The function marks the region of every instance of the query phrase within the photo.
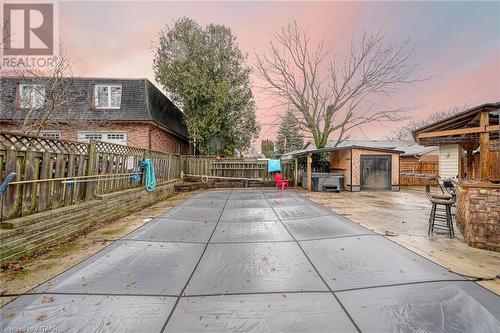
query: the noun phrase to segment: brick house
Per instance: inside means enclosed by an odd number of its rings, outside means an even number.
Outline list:
[[[190,147],[184,113],[166,96],[147,79],[76,78],[75,78],[67,78],[66,84],[72,85],[83,101],[77,105],[66,105],[53,116],[63,119],[56,124],[41,128],[40,136],[66,140],[86,142],[91,139],[99,140],[159,151],[186,154],[190,154]],[[17,77],[2,77],[0,81],[2,95],[0,107],[0,129],[4,131],[14,131],[19,130],[19,113],[39,105],[42,111],[44,107],[45,92],[43,79],[37,79],[36,83],[26,83],[25,79]],[[71,121],[71,126],[64,123],[64,114],[77,114],[79,118],[87,120],[95,120],[92,126],[85,125],[78,126],[79,121]],[[71,117],[65,122],[70,123]]]

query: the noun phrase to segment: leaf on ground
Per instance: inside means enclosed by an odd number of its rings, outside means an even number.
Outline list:
[[[54,298],[53,297],[45,296],[44,296],[41,302],[43,304],[45,304],[50,303],[54,301]]]
[[[10,319],[14,317],[15,315],[15,313],[6,313],[2,316],[6,319]]]
[[[37,318],[36,316],[36,321],[43,321],[47,319],[47,315],[43,314],[41,316],[40,314]]]

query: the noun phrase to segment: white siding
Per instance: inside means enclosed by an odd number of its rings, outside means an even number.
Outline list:
[[[456,177],[459,173],[459,162],[461,153],[461,149],[459,145],[441,145],[439,151],[439,176],[447,178]]]

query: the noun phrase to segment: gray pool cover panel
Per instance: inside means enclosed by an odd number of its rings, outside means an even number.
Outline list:
[[[249,190],[245,191],[235,191],[230,195],[229,200],[261,200],[265,199],[265,198],[264,194],[260,191],[256,190]]]
[[[295,198],[301,198],[303,201],[303,198],[299,195],[295,193],[284,191],[274,190],[270,190],[268,191],[264,190],[263,192],[266,198],[269,199],[276,199]]]
[[[266,199],[252,199],[246,200],[242,199],[238,199],[236,200],[229,200],[226,205],[225,207],[229,209],[230,208],[269,208],[270,206]]]
[[[221,221],[230,222],[228,221],[241,222],[254,222],[271,221],[275,221],[279,219],[274,212],[272,208],[225,208],[220,220]]]
[[[304,204],[304,201],[299,198],[291,197],[288,197],[284,198],[268,198],[268,200],[269,204],[273,207],[293,206]]]
[[[281,222],[277,221],[272,222],[254,222],[250,223],[246,222],[221,222],[219,223],[211,240],[212,243],[217,242],[251,242],[274,241],[293,241],[293,239]]]
[[[209,239],[216,225],[216,222],[198,222],[182,221],[166,219],[155,219],[137,230],[126,237],[127,239],[151,241],[190,242],[207,242]]]
[[[192,198],[185,201],[181,204],[182,206],[195,207],[220,208],[224,207],[225,203],[226,203],[227,199],[208,199],[210,198],[202,199]]]
[[[346,221],[343,217],[336,215],[330,215],[326,216],[316,217],[306,219],[286,220],[283,222],[292,235],[298,240],[303,240],[325,238],[339,237],[366,234],[372,234],[369,230],[362,227],[351,222]]]
[[[131,332],[160,332],[177,298],[160,296],[131,296],[69,295],[48,294],[44,295],[28,295],[22,296],[2,309],[1,327],[7,332]]]
[[[332,294],[326,293],[283,294],[236,295],[191,297],[181,299],[167,326],[167,331],[172,332],[347,332],[356,332],[356,330]]]
[[[204,245],[191,243],[174,243],[131,241],[118,241],[94,256],[37,288],[36,291],[67,293],[104,294],[132,294],[179,295],[202,253]]]
[[[43,331],[184,332],[356,332],[498,332],[500,325],[500,298],[471,281],[466,280],[427,260],[292,192],[267,189],[249,190],[212,190],[199,193],[74,267],[34,289],[1,309],[1,329],[9,331]]]
[[[298,205],[282,207],[275,207],[276,214],[278,215],[281,220],[285,220],[300,219],[316,217],[330,215],[332,211],[330,211],[325,208],[310,204],[311,205],[307,205],[301,204],[303,205]]]
[[[449,272],[443,268],[395,244],[381,236],[360,236],[310,241],[301,241],[300,243],[306,253],[332,290],[339,290],[415,282],[456,279],[461,279],[458,275]]]
[[[162,217],[173,219],[191,221],[201,221],[214,222],[218,221],[223,209],[223,208],[197,207],[179,206],[162,215]]]
[[[500,297],[469,281],[465,282],[438,282],[377,288],[342,292],[336,293],[341,302],[362,331],[369,332],[469,332],[495,333],[500,331]]]
[[[221,199],[225,200],[228,199],[229,195],[231,194],[231,190],[218,190],[216,191],[208,191],[196,194],[195,198],[198,199]]]
[[[210,244],[207,249],[190,282],[186,289],[185,295],[203,295],[219,293],[239,293],[305,291],[321,291],[327,289],[303,253],[295,242],[283,242],[281,243],[266,243]]]

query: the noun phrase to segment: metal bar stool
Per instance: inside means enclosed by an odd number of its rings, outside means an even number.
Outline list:
[[[453,196],[446,194],[430,194],[430,187],[426,184],[426,193],[432,205],[431,212],[429,217],[429,221],[428,234],[429,235],[434,232],[434,228],[443,230],[447,230],[450,238],[454,238],[454,230],[452,217],[451,208],[454,203]],[[441,222],[445,223],[436,223],[436,221]]]

